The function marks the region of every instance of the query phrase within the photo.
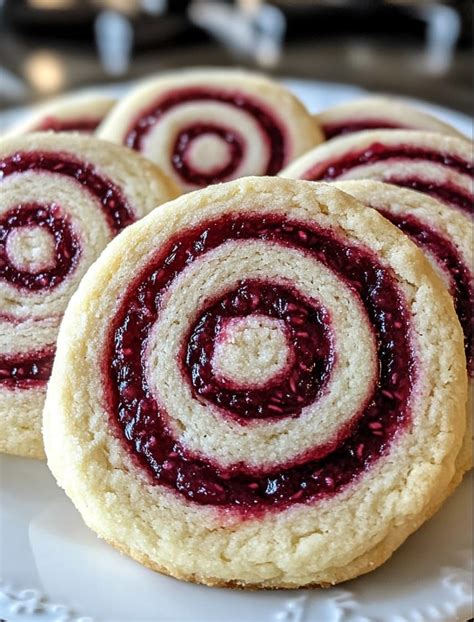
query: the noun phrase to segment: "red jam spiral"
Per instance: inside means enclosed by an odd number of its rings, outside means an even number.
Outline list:
[[[382,119],[378,119],[368,118],[369,119],[345,120],[338,122],[325,123],[322,127],[324,133],[327,140],[335,137],[350,134],[356,132],[372,129],[410,129],[403,125]]]
[[[197,399],[203,397],[228,413],[240,419],[278,417],[287,415],[292,416],[298,415],[302,408],[314,402],[329,378],[335,357],[327,311],[307,301],[287,287],[260,281],[244,280],[236,291],[229,292],[201,311],[188,336],[182,358],[182,367]],[[286,366],[284,377],[280,381],[262,389],[241,389],[233,383],[223,382],[217,378],[212,365],[213,346],[225,320],[234,317],[245,317],[252,314],[262,314],[285,322],[293,354],[292,363]]]
[[[87,134],[93,134],[103,119],[90,117],[86,118],[72,118],[62,119],[51,116],[47,116],[34,129],[34,131],[74,132],[77,132]]]
[[[60,203],[44,204],[37,202],[15,205],[0,217],[0,279],[25,292],[40,294],[54,289],[73,273],[81,257],[81,240]],[[10,176],[31,171],[63,175],[84,187],[100,205],[111,231],[114,235],[134,220],[133,211],[119,189],[107,178],[95,170],[94,166],[65,153],[33,151],[22,151],[0,160],[0,181]],[[49,377],[54,356],[54,346],[49,346],[43,351],[0,355],[0,387],[16,389],[44,386]],[[53,242],[53,263],[34,270],[24,269],[15,264],[8,252],[8,238],[15,230],[37,226],[49,234]],[[15,320],[4,316],[6,320],[14,324]]]
[[[136,120],[132,123],[125,136],[124,143],[135,150],[143,151],[146,137],[165,114],[184,104],[204,102],[217,102],[244,112],[255,121],[259,129],[261,138],[267,146],[268,160],[263,170],[264,175],[275,175],[284,167],[287,148],[285,134],[282,126],[264,104],[243,93],[210,88],[194,87],[174,90],[159,99],[146,109],[141,111]],[[216,122],[212,124],[197,122],[181,129],[175,139],[173,151],[170,156],[173,167],[183,181],[189,184],[201,186],[227,180],[238,167],[245,156],[246,144],[237,128],[222,126]],[[206,134],[216,135],[228,145],[230,152],[229,156],[220,168],[204,173],[194,169],[186,160],[186,153],[193,140]]]
[[[310,224],[256,214],[252,216],[227,215],[178,234],[160,249],[125,292],[111,326],[103,361],[106,403],[112,426],[132,457],[148,474],[152,483],[163,486],[190,502],[221,507],[251,515],[297,503],[305,503],[336,494],[351,484],[387,452],[397,435],[411,421],[410,400],[416,376],[416,358],[411,341],[410,319],[405,300],[392,271],[381,263],[373,252],[339,238],[331,231]],[[146,375],[146,344],[153,326],[159,319],[162,301],[171,283],[193,262],[229,240],[238,241],[253,240],[298,250],[329,268],[348,288],[365,314],[374,336],[378,359],[378,371],[373,386],[368,387],[366,405],[350,420],[350,425],[323,447],[315,447],[287,463],[257,468],[244,463],[223,466],[210,457],[195,455],[172,435],[167,424],[167,414],[157,395],[152,394]],[[232,417],[242,425],[265,424],[267,418],[293,418],[296,425],[305,405],[315,405],[324,393],[338,349],[328,312],[324,307],[309,301],[295,288],[270,279],[248,280],[243,276],[239,285],[220,293],[196,313],[180,351],[182,381],[188,384],[195,400],[214,409],[217,404],[223,416]],[[293,360],[279,385],[271,383],[245,394],[240,386],[225,385],[210,372],[209,363],[216,337],[216,328],[223,318],[240,318],[255,312],[284,321],[292,344]],[[271,410],[269,404],[281,405],[281,410]],[[296,365],[302,365],[295,375]]]
[[[0,278],[19,288],[34,291],[53,288],[60,284],[75,267],[79,259],[81,252],[79,239],[73,231],[68,219],[57,204],[44,205],[36,203],[20,204],[0,217]],[[13,230],[32,226],[37,226],[47,231],[54,240],[54,267],[32,272],[18,269],[12,262],[8,255],[7,248],[8,236]]]
[[[374,164],[378,162],[398,159],[416,162],[423,161],[441,165],[456,172],[470,177],[474,177],[474,167],[472,163],[464,160],[457,156],[409,145],[389,145],[376,142],[367,147],[352,151],[332,160],[317,163],[302,175],[303,179],[315,181],[331,181],[339,178],[356,167]],[[435,181],[427,181],[411,175],[405,176],[390,175],[389,170],[384,177],[384,181],[400,186],[404,186],[423,192],[472,214],[474,209],[472,196],[464,189],[459,187],[453,183],[439,183]]]
[[[453,297],[456,311],[463,330],[468,368],[471,377],[474,372],[474,319],[473,315],[474,309],[474,284],[472,275],[455,246],[448,238],[419,220],[415,216],[406,214],[395,214],[386,210],[378,209],[384,216],[410,237],[423,249],[433,256],[441,268],[449,275],[450,283],[450,292]]]
[[[94,166],[86,162],[80,161],[69,154],[63,153],[33,151],[31,152],[19,152],[0,160],[0,181],[10,175],[29,171],[48,172],[68,177],[87,189],[92,196],[98,200],[112,232],[116,234],[134,221],[133,210],[119,189],[113,182],[97,172]]]
[[[51,374],[54,357],[55,348],[51,346],[38,351],[30,352],[22,354],[17,352],[13,355],[4,355],[0,356],[0,388],[21,389],[42,388],[47,382]]]

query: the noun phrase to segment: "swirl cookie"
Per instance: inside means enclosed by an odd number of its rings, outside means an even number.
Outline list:
[[[433,133],[398,130],[379,130],[362,132],[334,139],[314,149],[295,161],[280,174],[284,177],[318,181],[330,181],[350,179],[375,179],[400,186],[408,187],[427,194],[454,208],[472,214],[474,203],[473,184],[474,170],[471,141]]]
[[[99,137],[123,144],[138,151],[154,161],[186,191],[248,175],[275,175],[294,158],[310,149],[323,140],[323,136],[311,116],[297,99],[284,87],[259,75],[240,71],[195,70],[168,75],[150,80],[135,89],[116,106],[99,129]]]
[[[467,421],[465,443],[458,459],[460,471],[464,472],[472,467],[472,400],[474,369],[474,263],[473,232],[471,219],[465,213],[453,210],[432,198],[417,192],[372,180],[357,180],[353,181],[334,182],[336,186],[370,207],[378,211],[411,238],[424,252],[441,277],[453,298],[455,308],[463,331],[471,398],[467,408]]]
[[[126,230],[111,243],[84,278],[64,317],[45,407],[44,435],[49,467],[88,523],[102,538],[151,568],[186,580],[219,585],[251,587],[291,587],[339,582],[370,570],[382,563],[448,494],[465,428],[466,375],[462,333],[450,296],[419,249],[385,219],[334,187],[278,178],[241,179],[182,196]]]
[[[380,97],[372,97],[338,105],[327,109],[314,116],[316,121],[323,131],[327,140],[338,136],[371,129],[407,129],[441,133],[464,138],[457,130],[433,116],[417,109],[399,100]]]
[[[152,163],[127,149],[95,139],[67,134],[39,133],[0,141],[0,451],[31,457],[42,457],[41,414],[54,354],[58,326],[67,303],[86,270],[110,240],[125,227],[150,211],[156,206],[177,195],[175,187]]]
[[[58,132],[75,132],[83,134],[93,134],[106,115],[116,103],[115,99],[109,96],[98,93],[81,93],[57,98],[35,108],[32,113],[19,123],[8,130],[5,137],[10,137],[31,132],[53,131]]]

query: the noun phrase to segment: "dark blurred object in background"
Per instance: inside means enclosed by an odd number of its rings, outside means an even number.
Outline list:
[[[163,0],[145,0],[141,1],[125,0],[96,1],[92,0],[4,0],[4,21],[6,28],[24,36],[33,36],[37,38],[73,39],[94,41],[94,23],[101,13],[111,11],[121,14],[129,21],[133,28],[136,43],[154,46],[160,43],[172,41],[177,35],[189,30],[191,25],[186,16],[191,0],[174,0],[170,2]]]
[[[390,37],[411,36],[420,38],[425,36],[430,20],[446,21],[451,10],[459,19],[459,34],[457,40],[457,45],[470,45],[472,41],[472,2],[463,0],[456,2],[436,2],[420,0],[413,2],[398,0],[385,1],[381,0],[361,0],[350,2],[327,1],[322,2],[307,0],[275,0],[274,5],[280,7],[288,14],[292,26],[291,33],[295,35],[310,29],[316,34],[329,34],[336,29],[339,34],[351,34],[355,33],[373,35],[384,34]]]
[[[362,0],[349,2],[338,0],[320,2],[308,0],[235,0],[23,0],[0,0],[0,108],[31,101],[85,85],[132,79],[164,69],[201,65],[241,65],[263,69],[276,74],[330,81],[353,83],[372,90],[392,92],[423,98],[467,112],[471,111],[472,4],[470,0],[451,3]]]

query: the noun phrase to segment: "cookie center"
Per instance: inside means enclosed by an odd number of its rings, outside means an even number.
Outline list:
[[[225,381],[247,387],[264,386],[273,378],[277,377],[284,370],[289,357],[289,350],[283,321],[256,314],[235,318],[231,318],[225,323],[218,336],[214,351],[212,362],[215,373]]]
[[[35,274],[48,269],[52,269],[56,265],[55,248],[55,241],[51,232],[45,227],[32,225],[15,228],[10,231],[6,243],[6,252],[11,263],[16,269]]]
[[[232,156],[229,144],[219,136],[215,134],[207,133],[195,138],[191,143],[188,150],[187,155],[188,164],[195,170],[202,173],[211,173],[228,164]]]

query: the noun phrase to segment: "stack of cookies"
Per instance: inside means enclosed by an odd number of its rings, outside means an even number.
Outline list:
[[[107,99],[70,97],[51,103],[0,140],[0,418],[0,451],[48,460],[50,469],[92,530],[118,549],[159,572],[203,584],[252,588],[288,588],[332,585],[375,569],[440,507],[472,465],[472,448],[468,382],[473,374],[473,167],[471,142],[445,124],[398,101],[377,98],[336,107],[313,117],[286,88],[264,77],[239,71],[182,71],[144,82],[117,103]]]

